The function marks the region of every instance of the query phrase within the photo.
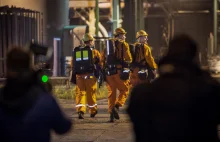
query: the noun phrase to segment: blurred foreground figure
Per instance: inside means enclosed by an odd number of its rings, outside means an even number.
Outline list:
[[[20,47],[13,47],[11,51],[7,54],[7,79],[6,83],[4,87],[0,89],[0,141],[3,142],[50,142],[50,130],[54,130],[56,133],[61,134],[66,133],[71,127],[71,121],[64,117],[56,101],[51,94],[47,92],[43,85],[38,81],[37,77],[31,67],[31,56],[25,51]]]
[[[129,105],[127,110],[134,125],[134,129],[136,137],[136,142],[199,142],[203,141],[212,142],[218,142],[219,140],[217,134],[217,126],[220,121],[220,88],[219,83],[210,76],[208,72],[202,71],[196,63],[195,59],[197,51],[197,45],[191,38],[185,35],[178,35],[169,43],[169,50],[166,56],[159,62],[159,69],[160,77],[150,84],[145,83],[137,86],[132,91]],[[136,108],[139,108],[138,112]]]

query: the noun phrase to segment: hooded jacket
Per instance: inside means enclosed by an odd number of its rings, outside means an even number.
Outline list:
[[[4,87],[0,89],[0,136],[2,142],[13,142],[17,141],[28,142],[50,142],[50,131],[53,130],[59,134],[67,132],[71,127],[71,121],[64,117],[56,101],[53,96],[45,91],[39,84],[35,82],[35,78],[30,77],[26,78],[8,78]]]
[[[136,142],[196,142],[206,141],[211,142],[219,142],[217,127],[220,122],[220,86],[218,82],[210,76],[208,72],[201,70],[197,64],[192,60],[195,56],[196,46],[190,46],[193,43],[183,37],[179,37],[173,41],[171,45],[170,51],[159,63],[159,69],[160,77],[158,78],[150,84],[142,84],[135,87],[132,91],[129,105],[127,111],[134,125],[134,131],[136,135]],[[134,109],[138,107],[138,111]]]

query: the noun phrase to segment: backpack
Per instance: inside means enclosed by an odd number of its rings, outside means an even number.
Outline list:
[[[115,65],[116,63],[116,56],[115,58],[116,47],[114,45],[114,41],[110,40],[107,40],[106,43],[106,64],[109,65]]]
[[[72,54],[74,62],[74,63],[73,67],[74,65],[74,72],[77,74],[92,73],[94,72],[93,55],[92,51],[93,49],[91,47],[87,46],[85,47],[76,47],[73,51],[73,56]]]
[[[130,51],[132,56],[133,61],[132,62],[132,66],[135,67],[147,67],[148,65],[146,62],[145,65],[141,65],[144,61],[145,63],[145,57],[144,59],[139,62],[141,63],[136,63],[135,60],[136,62],[137,48],[140,48],[144,49],[144,46],[140,45],[138,45],[138,47],[135,46],[130,44],[129,47],[130,47]],[[144,58],[145,55],[145,54],[146,53],[142,52]]]

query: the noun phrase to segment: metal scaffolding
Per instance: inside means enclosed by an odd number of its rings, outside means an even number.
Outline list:
[[[214,34],[214,53],[215,55],[219,53],[218,44],[218,25],[219,27],[218,22],[218,0],[213,0],[213,14],[214,18],[213,16],[214,22],[214,26],[213,24],[214,30],[213,28]]]

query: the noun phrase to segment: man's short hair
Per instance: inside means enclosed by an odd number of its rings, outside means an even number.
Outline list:
[[[31,69],[31,58],[30,54],[21,47],[17,46],[12,46],[10,51],[8,53],[6,58],[7,58],[6,60],[7,64],[6,62],[7,70],[10,71],[17,72],[26,71]]]
[[[84,41],[84,44],[89,44],[91,40],[87,41]]]

